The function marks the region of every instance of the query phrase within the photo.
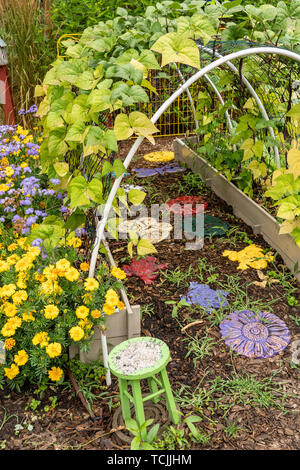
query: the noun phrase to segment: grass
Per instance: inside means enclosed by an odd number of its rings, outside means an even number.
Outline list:
[[[175,392],[177,401],[181,408],[188,408],[193,407],[193,409],[203,415],[203,409],[210,410],[213,416],[218,411],[224,418],[235,405],[249,405],[254,408],[258,407],[268,409],[272,407],[285,411],[284,406],[286,395],[283,391],[282,385],[278,383],[274,382],[274,374],[270,377],[266,377],[263,379],[259,379],[254,375],[233,373],[232,377],[226,378],[219,376],[208,382],[205,387],[201,383],[195,388],[186,385],[182,386],[179,391]]]
[[[23,108],[28,109],[33,103],[34,88],[42,79],[47,70],[50,63],[55,57],[55,50],[52,39],[50,37],[50,27],[48,11],[49,4],[48,0],[44,1],[44,6],[42,9],[40,0],[1,0],[0,7],[0,35],[7,44],[7,51],[9,62],[9,74],[14,97],[14,103],[17,110]],[[28,124],[23,115],[23,125]],[[27,116],[27,120],[32,119]]]
[[[205,334],[199,338],[200,337],[194,337],[188,334],[188,338],[184,338],[182,341],[186,343],[186,347],[188,351],[185,357],[185,359],[191,356],[193,361],[194,368],[198,368],[198,362],[205,358],[206,356],[210,356],[213,348],[217,343],[209,335],[209,331],[210,330],[206,329]]]
[[[175,285],[176,287],[183,286],[188,286],[189,282],[192,278],[195,272],[193,267],[189,265],[189,268],[187,272],[185,272],[181,271],[179,267],[177,267],[173,270],[161,271],[163,278],[162,284],[167,281],[171,284]]]

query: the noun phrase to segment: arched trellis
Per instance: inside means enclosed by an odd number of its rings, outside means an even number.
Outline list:
[[[176,99],[194,83],[201,78],[216,68],[226,63],[235,73],[239,70],[230,62],[233,60],[253,55],[269,54],[273,54],[292,59],[300,64],[300,55],[294,52],[288,50],[275,47],[254,47],[234,52],[220,57],[204,67],[193,75],[183,83],[179,87],[160,107],[151,118],[151,121],[154,125],[160,117]],[[96,263],[101,242],[104,236],[105,226],[115,197],[124,175],[120,175],[114,182],[103,210],[102,217],[98,223],[96,229],[96,235],[93,249],[90,261],[89,277],[93,277],[95,272]],[[131,161],[144,139],[144,136],[139,136],[132,146],[123,163],[125,168],[127,169]],[[105,335],[101,335],[105,368],[108,367],[107,360],[107,348],[105,339]],[[260,110],[266,120],[269,120],[268,116],[262,103],[261,103]],[[254,89],[251,96],[255,97],[257,103],[261,102]],[[251,85],[244,76],[244,85],[249,89]],[[106,378],[108,386],[110,383],[110,376],[109,371]],[[217,56],[221,54],[213,54]]]

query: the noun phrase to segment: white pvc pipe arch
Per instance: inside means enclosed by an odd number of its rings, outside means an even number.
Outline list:
[[[171,104],[185,91],[195,82],[203,76],[218,67],[233,60],[240,58],[258,54],[274,54],[286,57],[294,60],[300,63],[300,55],[294,52],[287,50],[274,47],[256,47],[234,52],[223,57],[223,56],[206,66],[197,72],[178,88],[162,105],[151,118],[151,122],[154,124]],[[99,249],[104,233],[105,227],[114,198],[124,176],[122,175],[115,180],[103,210],[102,219],[98,222],[96,232],[96,237],[90,261],[89,276],[93,278]],[[145,138],[141,136],[136,139],[123,163],[125,168],[127,169],[133,157],[144,139]]]

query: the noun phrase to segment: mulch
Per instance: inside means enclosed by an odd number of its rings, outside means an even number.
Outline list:
[[[299,368],[292,368],[290,364],[291,354],[290,346],[270,359],[256,360],[232,354],[221,338],[218,325],[212,326],[208,319],[195,310],[192,320],[184,307],[178,314],[178,323],[172,316],[172,307],[164,302],[172,300],[178,301],[187,291],[189,282],[198,279],[189,279],[177,287],[166,280],[161,272],[152,285],[147,286],[135,276],[125,281],[131,303],[143,305],[151,303],[154,312],[153,316],[144,315],[142,319],[142,334],[159,338],[167,343],[171,352],[171,360],[167,368],[172,388],[177,391],[183,386],[189,386],[194,390],[199,384],[205,388],[217,377],[228,379],[236,374],[246,376],[255,376],[257,380],[262,380],[277,372],[273,380],[275,385],[281,386],[286,396],[284,411],[273,406],[266,408],[249,404],[245,401],[240,403],[233,402],[225,418],[221,406],[230,403],[231,397],[217,396],[219,407],[208,402],[202,409],[201,430],[211,437],[208,445],[192,444],[193,449],[298,449],[300,445],[300,393]],[[0,448],[11,449],[99,449],[121,450],[129,447],[118,439],[112,425],[112,414],[118,405],[118,383],[114,380],[110,391],[111,401],[97,399],[92,407],[97,418],[93,421],[71,389],[63,390],[54,388],[45,391],[42,399],[30,388],[21,394],[6,389],[0,393]],[[256,270],[236,271],[237,264],[222,256],[224,249],[240,250],[248,245],[240,239],[234,248],[224,241],[220,243],[214,239],[206,242],[200,251],[185,251],[185,240],[166,240],[156,245],[159,263],[168,263],[168,269],[173,270],[178,267],[185,273],[192,266],[196,271],[199,258],[206,258],[209,266],[215,267],[219,282],[226,282],[229,276],[239,274],[242,288],[252,300],[269,301],[276,299],[271,311],[285,321],[291,332],[292,341],[300,338],[300,329],[290,317],[300,314],[299,308],[289,306],[286,297],[286,291],[280,283],[263,288],[251,284],[258,279]],[[236,225],[256,244],[265,248],[270,248],[261,236],[253,234],[252,230],[240,220],[232,217],[232,209],[207,189],[204,195],[209,204],[207,213],[221,218],[231,225]],[[207,329],[214,342],[211,352],[194,366],[192,354],[187,358],[187,343],[183,340],[188,335],[201,337]],[[183,174],[168,174],[149,178],[157,190],[157,198],[162,202],[178,196],[175,187]],[[159,138],[155,147],[144,141],[132,166],[144,167],[159,166],[145,161],[138,157],[153,150],[172,150],[173,138]],[[110,247],[116,262],[121,267],[128,259],[127,244],[122,241],[111,241]],[[42,408],[49,403],[49,395],[56,395],[58,399],[57,407],[45,413]],[[230,423],[240,425],[240,430],[234,438],[224,430]],[[42,400],[37,410],[25,409],[33,398]],[[198,319],[202,321],[182,332],[179,326]],[[132,144],[132,141],[122,144],[121,157],[125,157]],[[296,290],[293,294],[300,303],[300,285],[295,281]],[[279,270],[283,269],[282,259],[277,255],[275,264]],[[15,427],[19,422],[25,428],[15,435]],[[144,179],[135,178],[135,183],[143,185]],[[191,407],[183,409],[185,413],[195,411]],[[26,430],[26,423],[33,426],[32,431]],[[217,283],[210,283],[211,288],[218,288]],[[151,202],[146,198],[146,204]]]

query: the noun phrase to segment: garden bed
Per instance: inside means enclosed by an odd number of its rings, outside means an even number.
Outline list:
[[[255,268],[237,272],[237,264],[222,256],[225,249],[240,250],[252,242],[266,249],[271,249],[264,239],[232,214],[232,209],[199,181],[198,177],[190,172],[151,177],[147,179],[136,178],[133,172],[126,182],[145,186],[147,193],[146,204],[165,201],[183,194],[203,196],[208,203],[207,213],[220,218],[236,228],[229,237],[206,239],[201,251],[185,251],[185,240],[166,240],[156,245],[157,252],[156,256],[161,263],[168,263],[168,269],[161,272],[152,285],[147,286],[135,276],[125,281],[131,304],[141,304],[142,335],[160,338],[168,344],[171,354],[171,361],[167,368],[172,387],[182,412],[196,414],[203,419],[198,425],[202,434],[202,442],[194,443],[188,438],[188,428],[176,443],[170,433],[164,435],[164,449],[181,447],[199,449],[299,449],[300,404],[299,399],[299,367],[291,365],[291,345],[271,359],[251,359],[232,353],[221,338],[217,318],[204,312],[200,307],[181,307],[176,315],[172,314],[173,306],[164,302],[178,302],[181,295],[186,294],[190,281],[206,282],[214,289],[221,288],[229,291],[228,302],[231,309],[256,307],[271,311],[286,323],[291,333],[291,343],[300,337],[299,303],[300,297],[299,285],[285,267],[280,256],[263,271],[269,280],[265,288],[252,283],[260,281]],[[118,404],[118,387],[115,378],[111,389],[106,392],[104,384],[94,379],[92,392],[96,395],[93,406],[94,413],[99,419],[93,422],[71,390],[54,387],[45,392],[31,389],[22,395],[6,390],[1,403],[10,419],[0,430],[0,442],[6,449],[125,449],[129,446],[121,441],[115,432],[112,416]],[[112,254],[120,267],[129,261],[126,242],[110,242]],[[152,167],[156,165],[137,158],[133,167]],[[23,422],[23,429],[15,436],[15,424]],[[57,397],[57,404],[53,409],[48,395]],[[153,150],[152,146],[145,144],[139,154]],[[90,381],[86,379],[86,388],[90,391]],[[30,423],[33,427],[26,430],[25,422]],[[161,420],[161,431],[166,431]],[[124,155],[129,144],[125,143]],[[40,402],[36,408],[34,399]],[[165,148],[170,149],[169,140]],[[221,316],[229,312],[225,309]],[[0,415],[3,421],[3,408]],[[199,323],[188,326],[195,321]]]
[[[238,217],[242,218],[244,222],[251,226],[254,232],[261,234],[266,241],[275,249],[280,253],[284,261],[291,271],[294,272],[296,263],[300,265],[300,250],[293,239],[289,234],[279,235],[279,225],[275,218],[271,216],[268,212],[229,181],[194,151],[181,139],[176,139],[174,142],[175,157],[179,162],[183,163],[193,171],[199,173],[208,186],[222,199],[233,207],[233,213]],[[300,273],[296,273],[297,280],[300,280]]]

